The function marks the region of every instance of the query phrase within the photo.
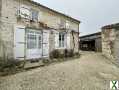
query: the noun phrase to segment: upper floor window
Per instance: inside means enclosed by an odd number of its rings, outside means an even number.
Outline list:
[[[66,21],[66,28],[69,29],[70,27],[70,23],[67,19]]]
[[[62,28],[69,29],[70,27],[70,22],[68,20],[62,19],[60,21],[60,28]]]
[[[66,28],[66,20],[64,19],[60,19],[60,23],[59,27],[62,28]]]
[[[38,13],[40,12],[33,10],[32,11],[32,20],[34,21],[38,21]]]

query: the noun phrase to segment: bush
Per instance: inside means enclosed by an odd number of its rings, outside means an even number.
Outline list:
[[[56,58],[62,58],[73,57],[74,55],[73,50],[71,48],[70,50],[66,49],[62,51],[64,52],[62,53],[61,54],[60,50],[55,50],[50,53],[50,57],[51,59]]]
[[[80,54],[78,52],[73,55],[76,57],[80,57]]]
[[[24,66],[24,62],[21,62],[17,60],[12,59],[4,60],[1,59],[0,62],[0,72],[3,72],[7,70],[8,72],[14,70],[14,71],[18,69],[23,67]]]
[[[59,58],[60,57],[60,53],[59,50],[54,50],[50,53],[50,57],[51,59],[54,58]]]
[[[66,58],[67,57],[73,57],[74,55],[74,53],[72,49],[68,50],[66,48],[64,52]]]

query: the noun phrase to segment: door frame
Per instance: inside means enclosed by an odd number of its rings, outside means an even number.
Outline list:
[[[25,33],[25,36],[26,36],[26,47],[25,48],[26,48],[26,59],[37,59],[37,58],[42,58],[42,31],[38,31],[37,29],[30,29],[30,28],[26,28],[26,33]],[[27,32],[27,31],[30,31],[33,32],[33,33],[31,33],[31,35],[36,35],[36,48],[35,49],[29,49],[27,48],[27,36],[29,34],[29,32]],[[30,56],[30,55],[27,55],[27,54],[29,54],[29,53],[34,51],[34,53],[37,51],[38,51],[39,53],[41,53],[41,54],[39,54],[39,56],[37,57],[37,55],[36,55],[36,58],[35,58],[35,55],[32,57],[32,55]],[[41,36],[41,49],[38,49],[38,37]],[[39,33],[37,34],[37,32]],[[33,34],[34,33],[34,34]],[[39,50],[39,51],[38,50]]]

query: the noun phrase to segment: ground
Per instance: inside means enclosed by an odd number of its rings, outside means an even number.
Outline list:
[[[119,68],[117,67],[113,64],[100,53],[88,52],[83,52],[80,58],[78,59],[68,61],[59,63],[51,64],[51,65],[40,68],[34,69],[26,72],[18,73],[18,74],[5,77],[1,77],[0,82],[0,90],[109,90],[110,80],[119,80]]]

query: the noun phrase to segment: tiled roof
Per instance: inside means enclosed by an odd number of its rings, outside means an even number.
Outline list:
[[[42,7],[47,9],[51,11],[59,14],[71,19],[79,23],[80,23],[80,21],[74,18],[73,18],[70,16],[57,11],[43,5],[39,3],[32,0],[29,0],[30,2],[34,4]]]

